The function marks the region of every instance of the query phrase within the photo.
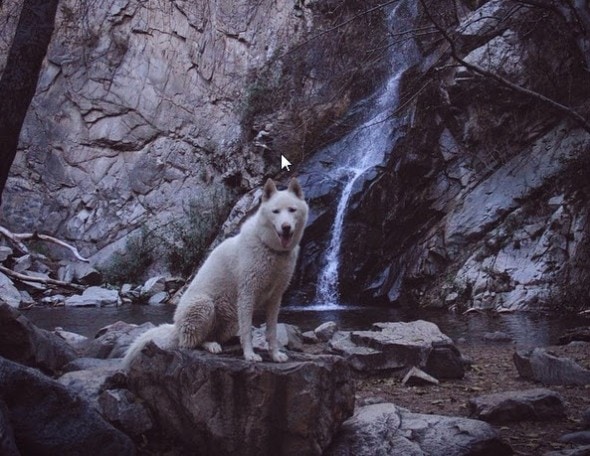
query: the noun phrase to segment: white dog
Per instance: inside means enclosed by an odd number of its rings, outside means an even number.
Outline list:
[[[288,286],[296,265],[300,242],[308,216],[308,207],[304,199],[302,190],[296,178],[291,180],[287,190],[278,191],[273,181],[269,178],[264,187],[262,201],[257,212],[244,223],[239,234],[224,241],[212,251],[181,298],[174,316],[174,324],[162,325],[145,333],[134,342],[126,354],[124,363],[127,367],[130,362],[150,339],[165,348],[191,348],[202,347],[212,353],[221,353],[221,345],[235,335],[239,335],[245,360],[260,361],[261,357],[252,350],[252,321],[255,308],[264,308],[266,312],[266,334],[272,359],[276,362],[285,362],[289,357],[280,351],[277,339],[277,322],[282,296]]]

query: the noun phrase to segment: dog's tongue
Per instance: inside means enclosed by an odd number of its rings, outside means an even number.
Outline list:
[[[279,237],[283,248],[287,248],[292,238],[292,235],[290,234],[280,234]]]

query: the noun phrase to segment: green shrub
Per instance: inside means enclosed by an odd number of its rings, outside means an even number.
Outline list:
[[[106,266],[101,268],[107,282],[112,284],[133,283],[139,283],[147,270],[151,265],[155,258],[155,241],[152,235],[145,225],[143,226],[138,233],[130,235],[126,241],[125,247],[123,251],[114,253]]]

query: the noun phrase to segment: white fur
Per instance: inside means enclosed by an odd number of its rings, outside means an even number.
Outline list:
[[[272,359],[276,362],[284,362],[289,358],[279,350],[276,333],[277,322],[282,296],[288,285],[295,268],[300,242],[308,215],[308,208],[297,180],[292,179],[287,190],[278,191],[270,178],[265,184],[262,202],[257,212],[245,222],[239,234],[224,241],[213,250],[181,298],[174,316],[174,325],[162,325],[147,332],[132,344],[124,360],[126,367],[149,340],[153,340],[164,348],[192,348],[201,347],[212,353],[220,353],[222,343],[239,334],[245,360],[260,361],[261,357],[253,351],[251,330],[253,313],[256,308],[266,309],[267,338]]]

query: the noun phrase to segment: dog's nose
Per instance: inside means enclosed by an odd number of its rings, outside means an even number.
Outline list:
[[[290,225],[285,223],[281,226],[283,234],[289,234],[291,230],[291,226]]]

